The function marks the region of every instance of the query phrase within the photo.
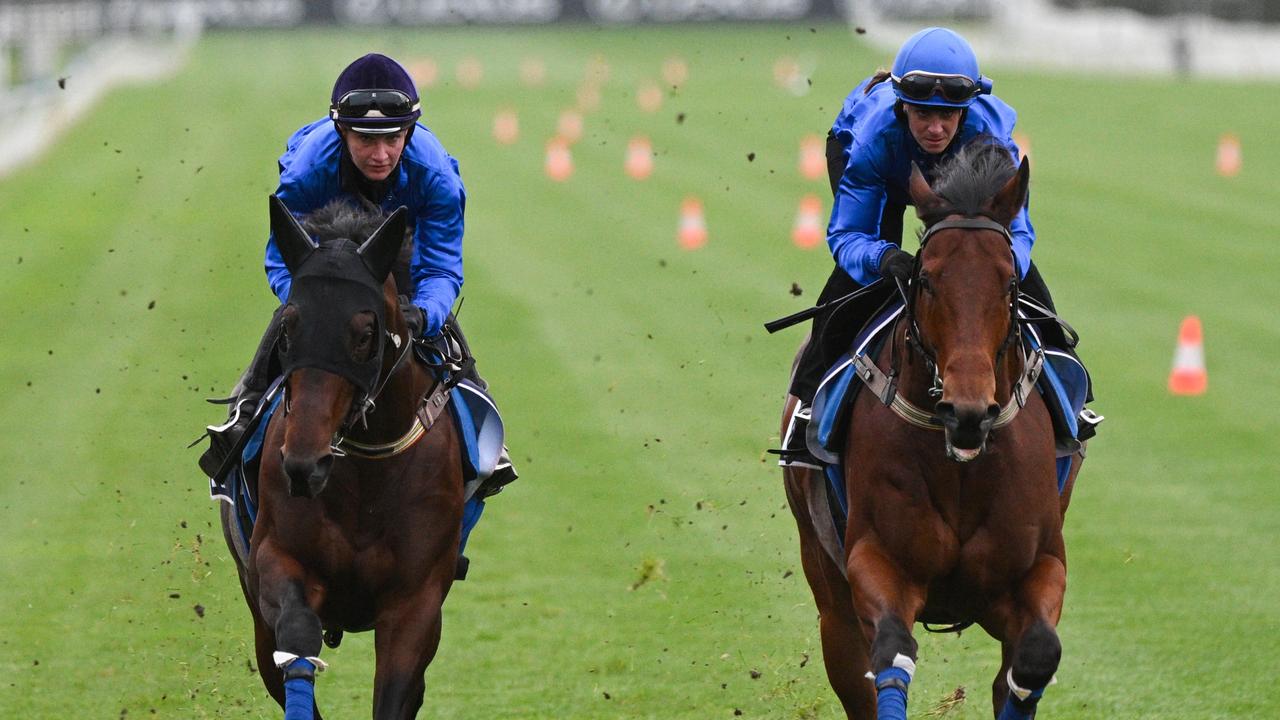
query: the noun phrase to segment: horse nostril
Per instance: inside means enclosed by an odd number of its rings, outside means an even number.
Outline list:
[[[935,411],[938,416],[943,417],[955,417],[955,409],[953,403],[944,401],[940,401],[935,406]]]
[[[989,419],[993,419],[997,417],[1001,410],[999,405],[995,403],[991,403],[987,409],[987,416]]]

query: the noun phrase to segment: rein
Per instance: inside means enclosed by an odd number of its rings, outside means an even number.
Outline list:
[[[935,356],[921,342],[922,335],[916,319],[915,305],[919,284],[913,280],[919,276],[922,256],[929,239],[938,231],[946,229],[982,229],[1001,233],[1012,252],[1012,237],[1007,227],[987,217],[967,217],[940,221],[930,226],[921,237],[911,283],[906,288],[899,281],[898,288],[905,305],[905,316],[898,321],[907,323],[905,339],[910,349],[918,353],[926,362],[935,379],[928,394],[939,398],[942,393],[942,381],[939,375]],[[946,427],[937,415],[921,408],[897,393],[897,380],[900,369],[900,360],[895,352],[896,344],[891,343],[890,371],[886,375],[865,352],[853,360],[858,377],[886,406],[907,423],[923,429],[941,430]],[[1009,347],[1016,344],[1022,355],[1023,372],[1013,386],[1010,397],[992,423],[992,430],[1010,424],[1026,402],[1043,368],[1044,350],[1037,348],[1029,357],[1019,340],[1020,326],[1017,310],[1018,287],[1016,277],[1010,287],[1010,320],[1009,331],[996,356],[997,365]]]

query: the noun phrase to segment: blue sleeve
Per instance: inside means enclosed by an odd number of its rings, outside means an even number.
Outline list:
[[[828,245],[837,264],[862,286],[880,279],[879,267],[881,258],[894,245],[880,239],[880,221],[887,198],[884,175],[880,167],[884,159],[875,156],[867,146],[854,149],[838,187],[827,232]]]
[[[424,334],[430,336],[439,333],[459,293],[463,282],[462,263],[462,242],[464,230],[465,191],[453,161],[455,173],[437,172],[431,174],[423,191],[423,207],[418,213],[414,233],[414,252],[410,270],[414,289],[414,303],[423,309],[425,314]]]
[[[1014,218],[1010,226],[1013,250],[1020,280],[1025,276],[1030,267],[1032,247],[1035,241],[1035,232],[1029,217],[1029,205],[1030,189],[1028,188],[1027,199],[1020,211]],[[1016,166],[1019,162],[1020,151],[1016,143],[1010,138],[1006,137],[1004,143],[1011,153]]]

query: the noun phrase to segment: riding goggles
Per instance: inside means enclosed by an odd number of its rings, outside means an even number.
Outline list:
[[[331,106],[331,118],[336,119],[355,119],[371,117],[404,118],[411,115],[420,108],[420,104],[401,91],[384,89],[356,90],[347,93]]]
[[[946,101],[952,103],[963,103],[981,91],[979,84],[969,77],[962,75],[941,75],[920,71],[911,71],[901,77],[890,76],[904,100],[927,101],[938,93]]]

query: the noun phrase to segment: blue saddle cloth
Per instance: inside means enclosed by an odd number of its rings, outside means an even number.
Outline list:
[[[841,514],[833,518],[842,528],[848,511],[841,446],[847,433],[848,410],[864,385],[856,376],[855,359],[863,355],[874,358],[890,335],[890,330],[905,307],[900,300],[882,311],[855,339],[849,352],[841,356],[824,376],[815,395],[806,440],[810,452],[825,463],[824,472],[831,495]],[[1086,402],[1090,386],[1088,372],[1075,357],[1060,349],[1044,345],[1035,325],[1026,325],[1023,334],[1029,350],[1044,347],[1045,361],[1036,388],[1046,402],[1056,427],[1064,428],[1074,439],[1078,434],[1078,417]],[[1056,465],[1058,486],[1061,493],[1071,472],[1074,448],[1060,445]]]
[[[493,473],[501,454],[504,441],[503,423],[495,403],[487,391],[469,380],[464,379],[451,389],[446,411],[456,425],[460,441],[464,484],[470,488]],[[257,480],[262,448],[267,427],[283,396],[278,381],[263,397],[261,404],[266,406],[261,420],[250,437],[238,462],[220,483],[210,483],[211,499],[227,502],[234,506],[240,534],[247,549],[257,513]],[[459,554],[464,551],[470,533],[479,520],[484,508],[484,499],[474,494],[464,506]]]

